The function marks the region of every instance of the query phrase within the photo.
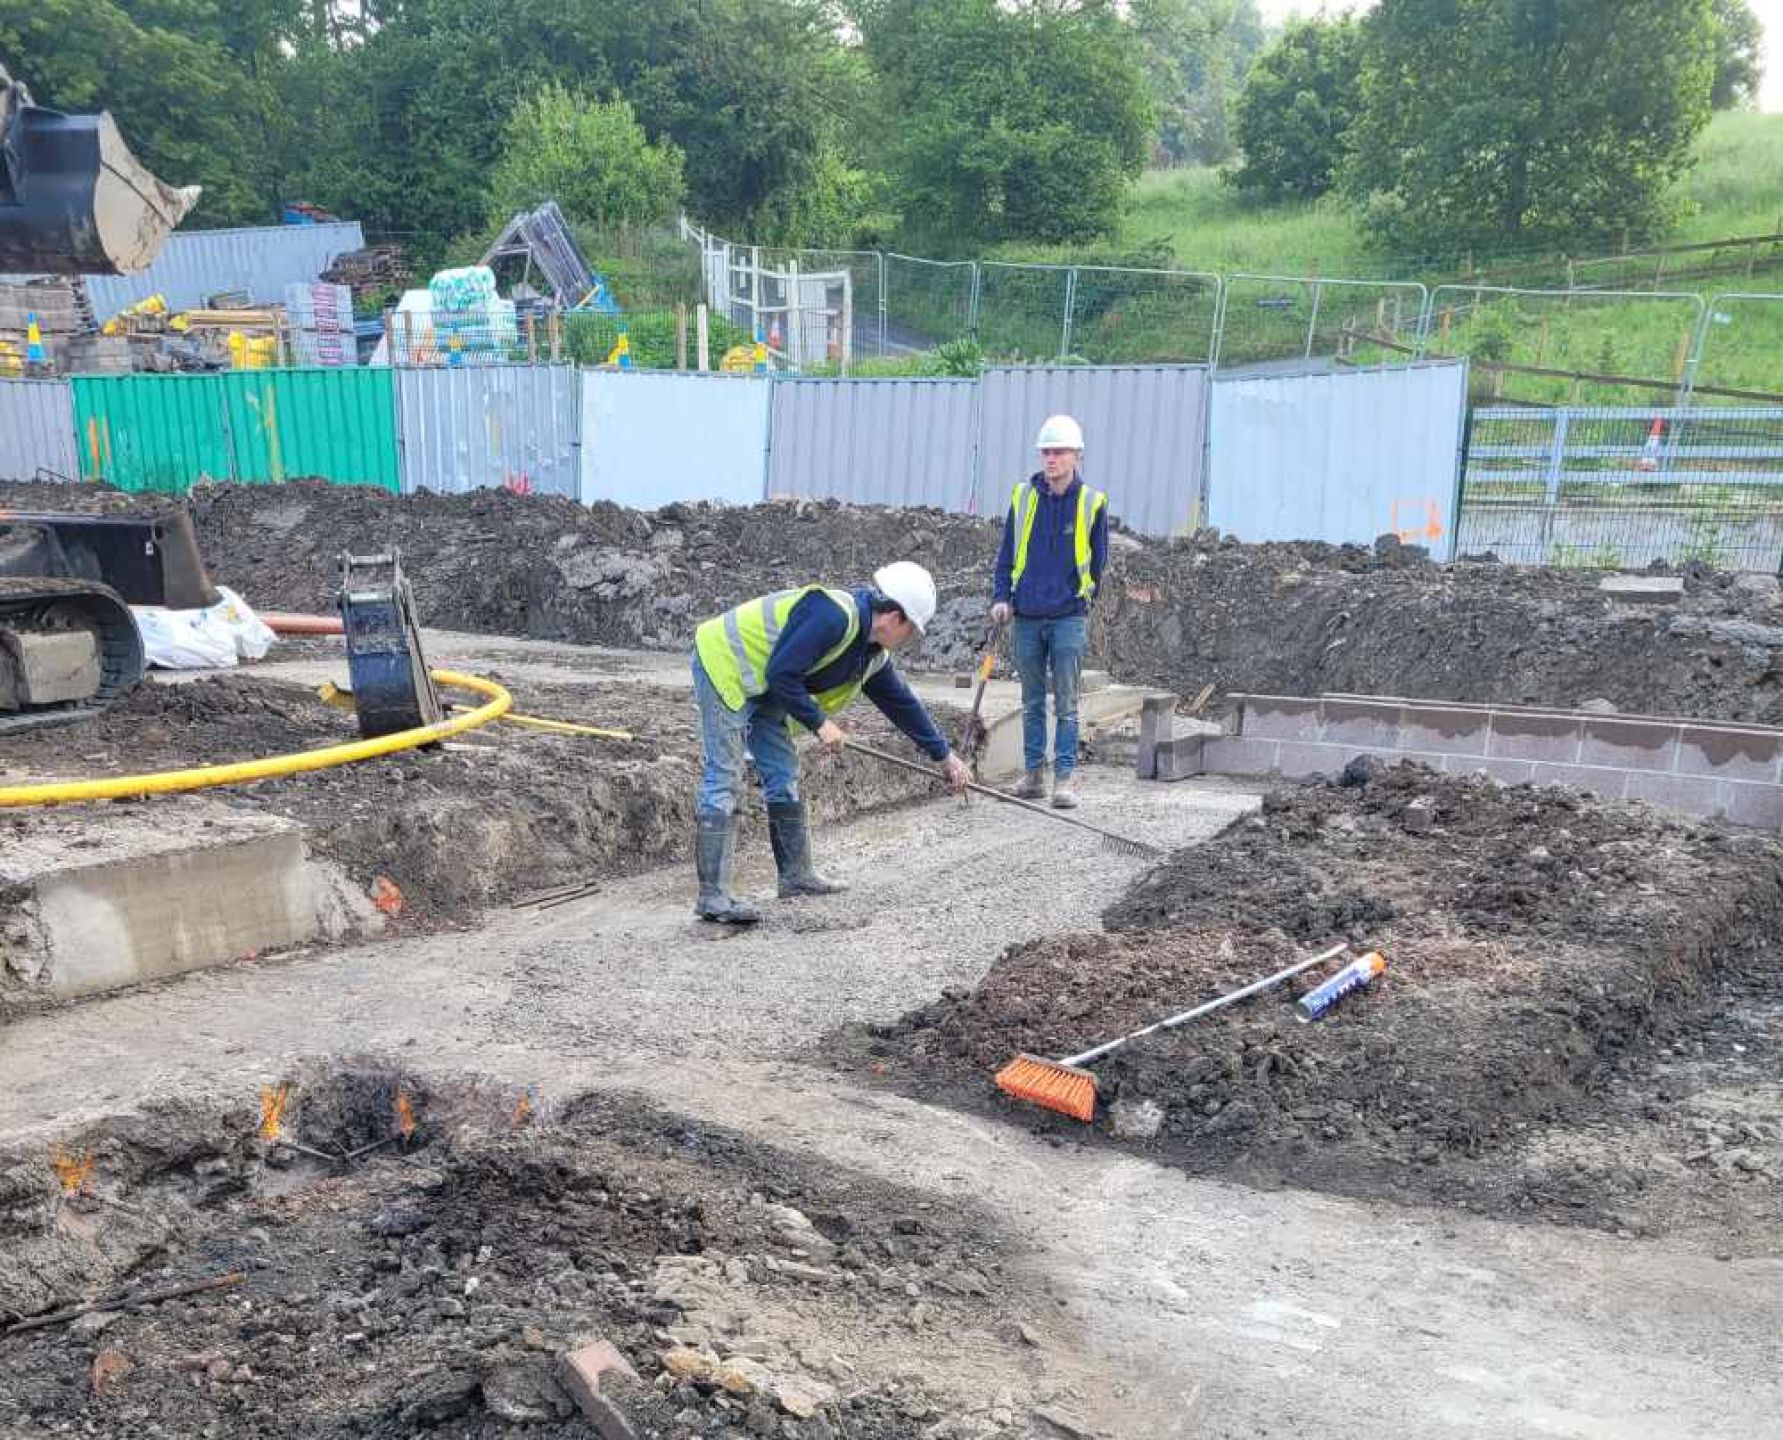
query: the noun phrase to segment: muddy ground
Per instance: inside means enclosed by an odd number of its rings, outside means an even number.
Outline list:
[[[1309,694],[1334,691],[1568,706],[1601,699],[1624,711],[1783,723],[1783,595],[1775,578],[1690,572],[1682,604],[1655,608],[1614,604],[1597,589],[1600,573],[1467,563],[1438,567],[1409,547],[1243,546],[1206,536],[1162,542],[1116,533],[1111,571],[1095,616],[1093,661],[1124,681],[1163,685],[1191,695],[1210,682],[1221,690]],[[796,582],[862,583],[886,558],[915,558],[935,570],[944,605],[925,648],[929,665],[962,669],[981,637],[999,526],[967,516],[811,502],[732,507],[676,505],[651,514],[502,492],[400,498],[373,489],[312,484],[204,488],[193,499],[202,546],[214,576],[265,609],[330,609],[340,551],[400,547],[416,587],[423,621],[438,627],[605,644],[682,649],[698,621],[744,597]],[[0,484],[0,508],[143,508],[166,502],[85,486]]]
[[[915,1093],[993,1109],[1016,1123],[1054,1124],[1049,1113],[1003,1100],[988,1078],[1015,1054],[1067,1055],[1246,983],[1339,940],[1387,955],[1387,975],[1318,1023],[1299,1023],[1292,1004],[1311,979],[1139,1043],[1093,1066],[1101,1083],[1097,1135],[1193,1170],[1401,1201],[1435,1200],[1491,1214],[1536,1215],[1643,1233],[1705,1232],[1738,1246],[1768,1246],[1783,1210],[1783,1106],[1772,1082],[1738,1092],[1779,1060],[1772,1009],[1783,1001],[1783,841],[1568,794],[1437,775],[1413,764],[1380,771],[1360,765],[1343,781],[1282,788],[1219,840],[1175,854],[1105,912],[1106,932],[1055,935],[1004,953],[981,982],[891,1024],[855,1031],[831,1042],[832,1059]]]
[[[579,678],[575,685],[515,684],[516,711],[633,733],[634,741],[556,736],[498,721],[431,751],[416,751],[283,779],[205,792],[209,800],[302,821],[313,853],[335,863],[364,888],[387,876],[404,894],[404,923],[465,922],[487,906],[574,881],[636,872],[689,854],[699,743],[695,711],[682,690]],[[112,711],[79,724],[0,739],[0,784],[47,778],[96,777],[183,768],[316,748],[359,738],[353,714],[323,705],[310,689],[245,672],[140,688]],[[825,821],[936,792],[935,783],[850,755],[805,765],[805,793],[815,813]],[[851,714],[851,725],[867,740],[910,756],[916,754],[869,705]],[[42,812],[2,811],[0,835],[42,823]],[[151,800],[176,823],[185,800],[172,795]],[[746,820],[751,835],[761,825],[757,792]]]
[[[523,1089],[463,1083],[443,1092],[396,1070],[370,1068],[305,1076],[231,1109],[172,1104],[94,1126],[56,1148],[59,1178],[36,1152],[4,1156],[0,1221],[0,1433],[260,1440],[265,1437],[653,1437],[742,1434],[801,1440],[1026,1436],[1032,1408],[1071,1400],[1031,1381],[1025,1344],[1002,1304],[1004,1254],[972,1207],[949,1207],[612,1096],[572,1100],[547,1118]],[[632,1428],[595,1431],[559,1380],[560,1355],[596,1338],[614,1344],[638,1375],[602,1381],[601,1392]],[[98,1298],[162,1290],[230,1274],[240,1283],[134,1310],[114,1304],[68,1322],[6,1335],[6,1321]],[[938,1385],[927,1362],[943,1350],[979,1381],[983,1392]],[[275,1143],[257,1137],[268,1107],[282,1107]],[[351,1164],[319,1159],[379,1145]]]

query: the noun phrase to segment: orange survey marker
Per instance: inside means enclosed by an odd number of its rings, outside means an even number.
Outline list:
[[[1018,1055],[994,1076],[998,1087],[1011,1096],[1086,1122],[1093,1119],[1097,1096],[1097,1079],[1084,1065],[1137,1039],[1175,1027],[1273,987],[1305,971],[1348,953],[1348,945],[1339,944],[1235,991],[1065,1059],[1049,1060],[1026,1053]]]

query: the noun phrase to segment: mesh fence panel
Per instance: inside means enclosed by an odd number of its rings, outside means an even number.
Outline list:
[[[1212,275],[1099,267],[1076,267],[1071,288],[1070,352],[1093,364],[1202,362],[1211,360],[1220,291],[1219,279]]]
[[[1321,278],[1241,275],[1227,277],[1217,354],[1220,365],[1237,366],[1296,360],[1336,360],[1355,365],[1402,364],[1418,357],[1426,295],[1423,286],[1412,283],[1332,280]]]
[[[971,261],[949,262],[930,261],[887,252],[884,257],[885,310],[884,353],[894,355],[926,351],[970,333],[975,265]]]
[[[1067,353],[1066,317],[1071,274],[1067,268],[990,262],[980,265],[978,302],[975,315],[977,340],[987,356],[999,361],[1012,362],[1056,359]]]
[[[1716,568],[1777,572],[1783,557],[1783,408],[1487,408],[1473,412],[1467,451],[1458,554],[1492,553],[1511,563],[1626,569],[1697,562]]]
[[[1724,294],[1715,296],[1709,304],[1691,379],[1691,390],[1707,404],[1783,404],[1778,377],[1779,357],[1783,357],[1783,294]]]

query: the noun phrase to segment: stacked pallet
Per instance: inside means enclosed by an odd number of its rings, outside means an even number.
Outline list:
[[[60,350],[73,338],[90,334],[96,329],[85,290],[78,278],[45,277],[0,282],[0,375],[17,375],[24,372],[29,355],[30,327],[35,320],[45,351],[47,363],[42,370],[59,369]]]
[[[390,291],[404,288],[411,277],[400,246],[384,245],[344,253],[338,256],[320,278],[324,282],[348,287],[356,301],[365,302]]]

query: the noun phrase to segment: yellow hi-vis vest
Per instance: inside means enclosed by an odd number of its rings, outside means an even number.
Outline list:
[[[818,590],[842,610],[846,618],[846,633],[807,673],[816,674],[842,657],[856,641],[862,628],[854,596],[848,591],[812,585],[758,597],[704,622],[696,629],[695,646],[702,666],[726,707],[739,711],[747,700],[766,694],[769,660],[792,608],[806,595]],[[857,696],[868,679],[888,662],[886,651],[875,654],[859,677],[811,696],[826,716],[840,711]]]
[[[1087,601],[1093,596],[1095,585],[1091,570],[1092,549],[1091,536],[1095,520],[1107,503],[1107,495],[1084,484],[1080,484],[1074,535],[1074,555],[1079,597]],[[1012,593],[1025,570],[1030,540],[1040,498],[1036,487],[1030,480],[1017,484],[1011,498],[1010,510],[1016,536],[1010,582]]]

